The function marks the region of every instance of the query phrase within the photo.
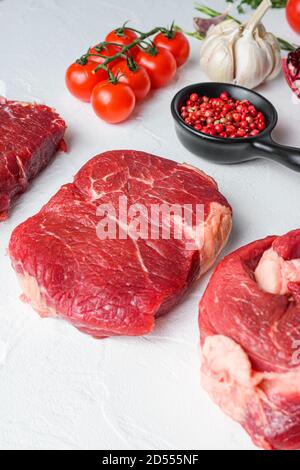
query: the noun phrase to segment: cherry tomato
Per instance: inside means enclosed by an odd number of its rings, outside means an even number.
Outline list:
[[[157,47],[157,53],[153,55],[145,51],[140,51],[136,59],[137,63],[143,66],[147,71],[151,81],[152,88],[159,88],[164,86],[168,84],[172,79],[175,76],[177,68],[175,59],[171,53],[165,49]]]
[[[125,28],[126,29],[117,29],[112,31],[106,36],[105,41],[119,44],[122,46],[126,46],[132,43],[138,37],[136,33],[133,31],[129,29]],[[130,53],[134,56],[135,56],[139,53],[139,48],[136,46],[131,49],[130,48]]]
[[[162,32],[155,36],[154,40],[154,44],[159,47],[163,48],[171,52],[175,59],[178,67],[184,64],[187,60],[189,56],[190,50],[190,46],[188,41],[184,34],[180,32],[175,32],[173,37],[170,38],[165,35]]]
[[[115,75],[119,74],[119,81],[126,84],[130,86],[134,93],[137,101],[139,101],[146,97],[149,92],[151,88],[151,82],[148,74],[145,68],[139,65],[138,64],[136,70],[130,70],[127,64],[127,60],[123,60],[118,63],[112,70]]]
[[[89,61],[96,62],[99,64],[103,63],[107,57],[111,57],[120,52],[121,48],[116,47],[112,46],[104,46],[100,53],[95,49],[96,45],[91,48],[90,49],[90,54],[99,54],[102,56],[93,55],[89,56]],[[108,64],[108,67],[111,68],[121,59],[117,59]],[[103,56],[105,57],[100,57]]]
[[[79,99],[83,101],[89,102],[90,100],[93,89],[97,83],[106,79],[107,77],[107,72],[103,70],[100,70],[94,74],[93,71],[95,70],[96,64],[90,62],[85,65],[81,65],[77,63],[72,64],[67,68],[65,79],[67,87],[72,95]]]
[[[92,95],[91,100],[94,111],[99,117],[109,123],[118,123],[127,119],[132,113],[134,109],[136,100],[134,93],[128,85],[121,83],[100,82],[94,89]]]
[[[292,28],[296,33],[300,34],[300,0],[288,0],[286,8],[286,16],[289,23]]]

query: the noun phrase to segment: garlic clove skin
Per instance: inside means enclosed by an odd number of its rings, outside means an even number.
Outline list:
[[[223,82],[232,82],[234,77],[234,58],[232,52],[232,48],[228,46],[226,42],[220,45],[215,41],[210,44],[210,47],[206,50],[206,54],[202,55],[200,63],[202,69],[205,70],[210,79],[214,81]]]
[[[266,56],[272,65],[271,70],[264,80],[270,80],[276,77],[280,71],[281,67],[281,56],[279,43],[274,35],[270,33],[267,33],[265,28],[260,22],[254,32],[254,37],[257,42],[261,48],[265,50]]]
[[[271,72],[273,68],[273,52],[271,47],[260,39],[258,27],[253,31],[249,30],[245,30],[243,34],[236,42],[234,46],[235,65],[235,76],[234,83],[243,86],[250,88],[255,88],[265,80]]]
[[[280,46],[277,39],[272,33],[266,32],[265,37],[264,39],[269,43],[272,49],[273,53],[273,60],[274,62],[273,69],[269,75],[266,80],[271,80],[277,77],[281,70],[281,51]]]
[[[235,65],[234,64],[233,45],[240,32],[240,26],[234,20],[227,20],[209,29],[207,36],[202,45],[200,53],[201,53],[200,64],[201,68],[205,71],[211,80],[222,82],[233,82]]]

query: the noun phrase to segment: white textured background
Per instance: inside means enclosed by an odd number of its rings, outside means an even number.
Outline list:
[[[11,231],[22,221],[39,210],[62,184],[71,180],[76,171],[92,156],[108,149],[129,148],[144,150],[198,166],[216,178],[222,191],[228,198],[234,209],[234,229],[226,252],[244,243],[272,233],[282,233],[299,226],[300,175],[270,162],[259,161],[232,167],[219,166],[202,161],[185,150],[176,139],[168,105],[176,91],[187,84],[205,80],[198,66],[199,42],[192,40],[192,56],[189,64],[169,87],[158,92],[140,107],[130,121],[118,126],[109,126],[99,120],[88,106],[77,101],[68,94],[64,85],[64,73],[68,64],[94,43],[102,39],[108,31],[129,19],[135,27],[147,30],[157,25],[167,25],[173,20],[190,30],[194,13],[191,0],[1,0],[0,5],[0,92],[12,99],[41,101],[56,108],[69,124],[67,138],[69,153],[60,155],[35,181],[28,192],[20,198],[8,221],[0,226],[0,448],[67,449],[247,449],[254,448],[245,433],[212,404],[199,385],[199,361],[197,315],[197,305],[207,281],[203,279],[184,302],[167,316],[159,320],[153,335],[141,338],[115,338],[97,341],[78,332],[66,323],[51,319],[42,320],[30,308],[19,301],[20,291],[8,258],[5,254]],[[279,123],[274,136],[281,143],[300,146],[300,100],[297,104],[282,77],[258,89],[274,103],[279,112]],[[287,39],[300,42],[287,26],[283,11],[271,11],[265,19],[266,27]],[[208,5],[222,9],[224,1],[207,1]]]

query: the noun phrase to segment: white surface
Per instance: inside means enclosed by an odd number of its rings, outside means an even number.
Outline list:
[[[67,92],[64,85],[64,74],[66,66],[90,45],[102,39],[108,31],[130,19],[134,26],[146,30],[158,24],[167,25],[174,19],[188,30],[194,13],[192,1],[172,0],[84,0],[1,0],[0,5],[0,87],[10,99],[37,100],[55,107],[68,123],[67,140],[70,153],[60,155],[35,181],[28,192],[20,198],[8,221],[0,226],[0,448],[61,449],[249,449],[254,447],[242,429],[218,410],[201,389],[199,383],[199,336],[197,322],[197,305],[209,277],[204,278],[181,305],[159,321],[153,335],[141,338],[115,338],[97,341],[81,333],[62,321],[41,318],[18,299],[20,292],[15,276],[5,252],[13,228],[40,209],[64,182],[70,181],[77,170],[92,156],[108,149],[129,148],[144,150],[198,166],[214,177],[234,208],[234,229],[225,253],[245,243],[272,233],[281,234],[300,225],[298,206],[300,197],[299,174],[266,161],[259,161],[232,167],[218,166],[201,160],[184,149],[176,138],[169,110],[170,101],[176,91],[187,84],[205,80],[198,66],[199,42],[191,39],[192,53],[190,62],[172,85],[158,92],[138,109],[133,119],[122,125],[110,126],[97,119],[90,107],[75,100]],[[282,77],[258,89],[279,109],[279,123],[274,136],[281,143],[300,146],[299,123],[300,101],[295,101]],[[290,40],[297,40],[285,22],[283,10],[269,12],[264,23],[274,32]],[[209,5],[221,9],[225,1],[207,1]]]

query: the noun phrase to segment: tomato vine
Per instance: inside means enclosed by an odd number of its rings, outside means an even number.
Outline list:
[[[169,29],[162,27],[156,27],[145,33],[133,28],[128,27],[125,23],[122,27],[115,30],[115,33],[119,36],[123,35],[125,29],[132,31],[140,36],[127,45],[123,46],[115,42],[102,41],[92,48],[97,52],[90,53],[90,49],[75,62],[81,65],[86,65],[88,62],[90,57],[99,57],[104,59],[103,62],[95,67],[94,72],[95,73],[101,69],[105,70],[108,74],[110,81],[115,82],[116,78],[108,66],[111,63],[122,58],[127,58],[129,70],[134,70],[136,66],[134,59],[131,55],[130,52],[133,48],[137,46],[142,50],[146,51],[150,55],[155,56],[158,52],[157,48],[153,42],[148,39],[160,32],[168,38],[172,38],[175,34],[174,27],[174,22]],[[108,46],[112,46],[121,49],[117,53],[109,57],[102,55],[101,52]]]

